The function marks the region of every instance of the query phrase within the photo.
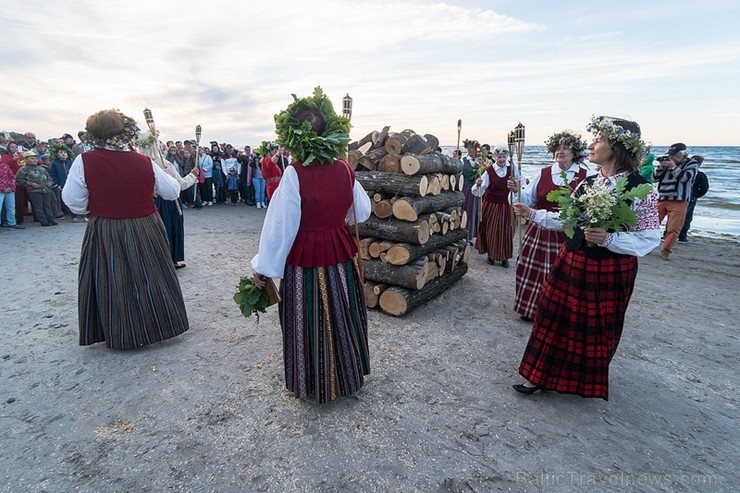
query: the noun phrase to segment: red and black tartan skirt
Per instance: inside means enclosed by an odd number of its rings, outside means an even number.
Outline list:
[[[543,285],[541,299],[530,337],[519,368],[519,373],[528,380],[544,389],[587,397],[598,397],[608,400],[608,370],[610,362],[616,351],[622,332],[625,315],[632,292],[637,271],[637,260],[635,256],[616,255],[605,258],[588,258],[582,250],[569,251],[563,246],[550,274]]]
[[[529,222],[524,233],[521,251],[519,255],[516,270],[516,282],[514,310],[522,316],[534,319],[539,305],[542,285],[552,269],[561,247],[565,241],[566,235],[561,230],[547,229],[539,226],[533,222]]]

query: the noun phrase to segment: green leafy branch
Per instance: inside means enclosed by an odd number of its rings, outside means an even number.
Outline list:
[[[258,323],[260,313],[266,313],[266,309],[269,305],[269,297],[266,290],[258,287],[254,284],[254,280],[250,277],[241,277],[239,284],[237,287],[237,292],[233,295],[233,299],[239,307],[243,316],[248,317],[255,314]]]

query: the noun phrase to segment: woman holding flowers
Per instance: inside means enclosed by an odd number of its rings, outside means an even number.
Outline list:
[[[571,195],[569,187],[550,193],[548,198],[559,202],[560,213],[532,209],[524,203],[514,204],[516,214],[547,228],[564,230],[567,238],[543,287],[531,334],[518,371],[528,381],[513,387],[520,393],[531,394],[538,390],[548,390],[608,400],[608,368],[620,340],[626,311],[632,292],[637,271],[637,258],[646,255],[660,244],[656,191],[637,171],[645,147],[641,139],[639,125],[631,121],[606,117],[595,117],[586,128],[596,136],[589,148],[591,161],[600,166],[598,174],[583,181]]]
[[[276,131],[280,144],[291,151],[296,159],[287,166],[268,208],[261,235],[258,254],[252,260],[254,285],[265,287],[265,277],[282,278],[279,311],[282,329],[286,387],[298,398],[324,403],[359,391],[370,371],[367,331],[367,317],[364,292],[355,258],[357,247],[348,224],[366,220],[370,214],[370,201],[362,186],[356,181],[353,171],[342,158],[349,140],[349,120],[336,114],[330,101],[318,86],[311,97],[297,99],[276,117]]]
[[[520,318],[527,322],[533,321],[539,301],[542,283],[550,272],[560,249],[567,237],[561,230],[544,228],[533,221],[529,221],[524,232],[521,249],[516,268],[516,290],[514,310],[520,314]],[[546,198],[548,193],[566,185],[573,189],[586,178],[588,170],[583,163],[588,154],[587,145],[580,135],[571,131],[565,130],[550,136],[545,142],[548,150],[553,156],[555,163],[541,170],[522,191],[521,202],[534,209],[554,212],[558,211],[558,204]],[[509,179],[508,186],[512,192],[517,192],[519,183]]]

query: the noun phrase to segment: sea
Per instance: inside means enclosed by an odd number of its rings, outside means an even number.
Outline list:
[[[700,169],[708,176],[710,188],[706,195],[697,201],[689,235],[723,237],[740,241],[740,147],[736,146],[689,147],[689,155],[702,155],[705,159]],[[542,166],[550,165],[554,162],[552,156],[544,146],[525,146],[522,158],[522,174],[526,177],[534,177]],[[652,151],[656,157],[665,154],[667,147],[652,146]],[[444,154],[451,154],[456,146],[441,146]],[[588,166],[595,167],[594,163]],[[516,153],[514,157],[516,163]]]

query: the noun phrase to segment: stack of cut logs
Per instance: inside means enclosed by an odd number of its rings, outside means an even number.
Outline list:
[[[368,308],[378,307],[387,314],[400,316],[442,293],[466,273],[470,248],[467,242],[467,215],[462,208],[463,200],[462,162],[437,152],[438,139],[431,134],[421,135],[409,130],[394,134],[386,126],[381,132],[376,131],[349,145],[348,162],[356,171],[357,180],[361,183],[371,198],[373,215],[358,227],[361,237],[359,248],[365,271],[365,293]]]

